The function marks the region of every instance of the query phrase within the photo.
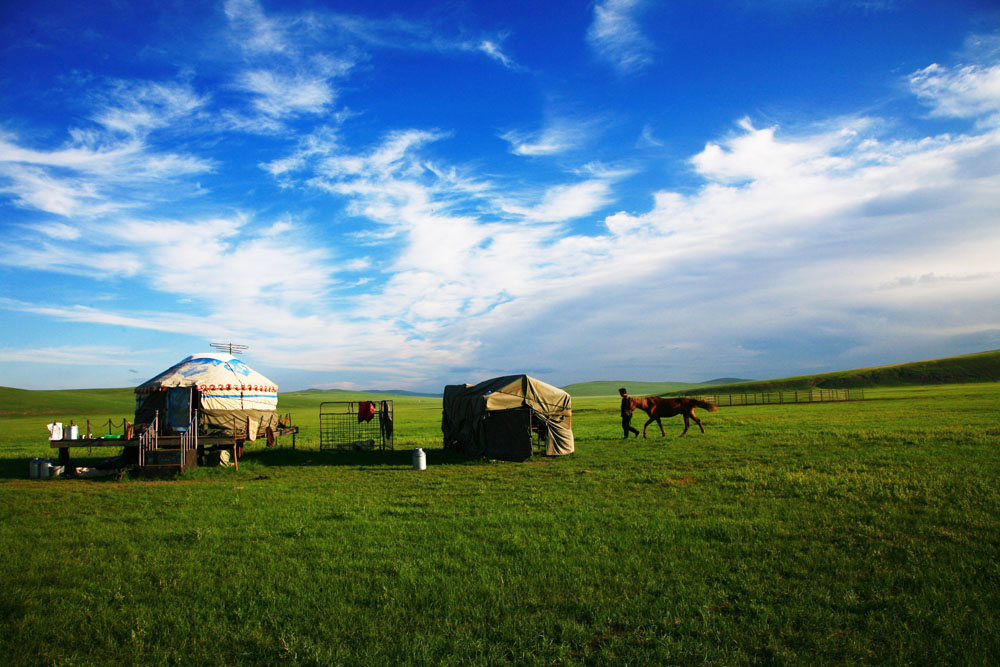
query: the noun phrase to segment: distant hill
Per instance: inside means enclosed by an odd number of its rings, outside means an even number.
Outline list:
[[[701,384],[674,382],[644,382],[622,381],[594,381],[571,384],[561,388],[573,397],[596,396],[617,396],[619,387],[626,387],[630,395],[640,396],[666,393],[671,392],[679,392],[703,386]]]
[[[943,384],[953,384],[1000,381],[1000,350],[930,360],[768,380],[712,385],[712,392],[728,393],[788,390],[800,390],[813,388],[830,389],[884,387]],[[672,391],[679,394],[698,394],[705,388],[693,387],[688,389]]]
[[[363,395],[382,396],[393,396],[391,395],[418,397],[441,397],[442,393],[424,393],[398,389],[390,390],[367,389],[363,390],[327,389],[322,389],[310,388],[310,389],[288,392],[282,392],[279,396],[296,396],[300,395],[324,393],[334,395],[342,395],[359,396]]]
[[[705,386],[714,385],[723,385],[754,382],[753,380],[742,378],[718,378],[706,381],[698,384]]]
[[[986,382],[1000,382],[1000,349],[980,353],[930,360],[760,381],[750,381],[731,378],[719,378],[702,383],[607,381],[575,383],[562,388],[575,397],[596,396],[617,396],[618,387],[626,386],[631,395],[694,394],[711,392],[728,393],[787,390],[883,387]],[[84,390],[27,390],[0,386],[0,416],[33,415],[47,415],[60,416],[82,414],[115,416],[132,414],[134,407],[134,387]],[[295,392],[282,392],[279,396],[279,411],[294,409],[300,405],[314,406],[317,400],[372,400],[393,395],[420,398],[440,398],[440,394],[391,390],[363,391],[309,389]]]

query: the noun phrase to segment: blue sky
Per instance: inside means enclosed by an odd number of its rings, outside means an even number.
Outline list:
[[[245,361],[287,390],[310,387],[439,390],[444,385],[523,371],[557,385],[597,379],[699,381],[722,376],[769,378],[1000,349],[1000,11],[993,2],[747,0],[547,2],[156,2],[29,3],[14,0],[0,8],[0,383],[33,389],[133,386],[216,340],[250,345]]]

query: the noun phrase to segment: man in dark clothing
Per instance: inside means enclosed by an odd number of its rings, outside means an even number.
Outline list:
[[[639,431],[630,425],[632,412],[626,388],[623,387],[618,390],[622,398],[621,405],[621,414],[623,433],[624,433],[623,437],[627,439],[630,431],[638,438]]]

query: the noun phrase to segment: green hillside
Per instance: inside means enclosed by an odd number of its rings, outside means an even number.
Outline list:
[[[894,387],[921,385],[975,383],[1000,381],[1000,350],[938,359],[768,380],[713,386],[712,392],[727,393],[796,390],[816,388],[827,389]],[[705,391],[705,385],[699,387],[672,391],[679,394],[697,394]]]
[[[5,387],[0,387],[0,416],[27,415],[50,415],[59,416],[69,414],[112,415],[127,414],[134,411],[135,397],[133,388],[92,389],[80,390],[27,390]]]

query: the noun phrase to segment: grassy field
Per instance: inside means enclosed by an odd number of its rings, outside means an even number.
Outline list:
[[[28,459],[48,455],[45,422],[131,416],[129,401],[114,415],[102,394],[24,399],[16,410],[0,404],[0,623],[0,652],[14,664],[228,664],[241,663],[370,664],[755,664],[1000,665],[1000,385],[993,383],[867,390],[865,402],[730,408],[703,416],[708,432],[680,439],[681,421],[666,421],[667,437],[622,441],[615,397],[575,399],[576,455],[521,463],[461,460],[440,450],[440,398],[396,398],[397,451],[380,454],[317,451],[318,403],[343,398],[311,391],[280,396],[280,405],[303,428],[297,450],[249,448],[239,470],[202,468],[173,481],[28,480]],[[412,471],[409,452],[417,446],[428,449],[428,470]]]

